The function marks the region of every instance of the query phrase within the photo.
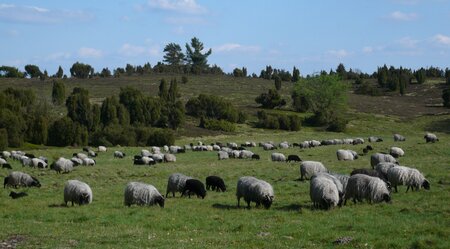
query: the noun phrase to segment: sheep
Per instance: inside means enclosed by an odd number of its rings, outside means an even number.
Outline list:
[[[81,160],[83,160],[83,165],[88,166],[94,166],[96,165],[96,161],[93,159],[89,158],[85,158]]]
[[[237,143],[232,142],[228,142],[230,143],[227,143],[227,147],[230,148],[234,150],[236,150],[238,147]]]
[[[143,183],[139,182],[129,182],[126,186],[124,193],[124,204],[129,207],[134,204],[141,206],[149,206],[157,204],[162,208],[164,208],[165,199],[153,185]]]
[[[107,150],[108,149],[104,146],[98,146],[98,152],[106,152]]]
[[[91,149],[88,147],[84,147],[83,146],[82,151],[87,152],[89,152]]]
[[[417,192],[421,186],[422,187],[427,190],[431,189],[430,188],[430,183],[417,169],[404,166],[396,166],[389,169],[387,173],[388,179],[394,188],[396,193],[398,191],[397,188],[398,185],[403,185],[407,186],[406,193],[411,188],[412,191],[416,190]]]
[[[344,144],[343,140],[341,139],[333,139],[334,143],[334,145],[339,145]]]
[[[356,138],[354,139],[353,140],[353,145],[364,144],[364,142],[365,142],[363,138]]]
[[[11,153],[7,151],[2,151],[1,156],[2,154],[3,158],[5,158],[6,159],[11,157]]]
[[[15,188],[17,188],[21,186],[28,187],[36,187],[40,188],[41,186],[40,182],[34,177],[30,176],[29,174],[17,171],[14,171],[4,178],[4,188],[6,188],[6,186],[11,186]]]
[[[260,160],[260,155],[256,154],[253,154],[252,157],[252,159],[259,160]]]
[[[223,179],[217,176],[208,176],[206,179],[206,189],[208,190],[212,189],[214,191],[221,192],[219,191],[225,192],[226,190],[226,186]]]
[[[329,173],[321,172],[314,174],[311,178],[312,181],[315,177],[321,176],[319,177],[324,177],[330,179],[336,186],[338,191],[339,199],[339,205],[344,195],[344,190],[345,192],[344,186],[341,181],[340,179],[339,179],[335,176]]]
[[[9,195],[12,199],[16,199],[21,198],[27,196],[29,195],[25,192],[21,192],[17,193],[13,191],[11,191]]]
[[[405,137],[399,134],[395,134],[393,135],[394,141],[398,142],[396,141],[406,141]]]
[[[354,151],[350,150],[346,150],[340,149],[336,151],[337,158],[339,161],[344,160],[349,160],[351,161],[355,159],[358,159],[358,154]]]
[[[239,158],[240,152],[239,150],[232,150],[230,154],[229,152],[229,156],[232,158]]]
[[[333,181],[330,178],[320,175],[312,178],[310,184],[310,197],[314,207],[317,208],[329,209],[339,204],[339,198],[340,200],[339,193],[337,187]]]
[[[254,153],[248,150],[242,150],[241,152],[240,150],[239,157],[239,158],[243,159],[252,158],[252,156]]]
[[[424,137],[426,141],[426,143],[430,143],[428,142],[435,143],[436,141],[440,141],[439,140],[435,134],[430,133],[426,133]]]
[[[289,143],[287,141],[283,141],[285,142],[281,142],[279,145],[279,148],[284,149],[285,148],[289,148]]]
[[[311,140],[310,142],[309,140],[310,146],[311,147],[316,147],[321,146],[321,142],[316,140]]]
[[[164,161],[164,154],[153,154],[151,157],[154,161],[160,163]],[[174,154],[173,156],[175,157]],[[176,161],[176,158],[175,159]]]
[[[169,193],[170,192],[171,192],[173,197],[175,197],[175,192],[180,192],[181,194],[183,190],[187,180],[190,179],[192,179],[192,177],[186,176],[182,174],[178,173],[174,173],[170,175],[168,180],[167,189],[165,197],[167,198]]]
[[[381,162],[375,166],[375,170],[382,174],[385,179],[388,179],[387,173],[390,168],[397,166],[397,164],[393,163],[385,162]]]
[[[218,154],[218,160],[224,160],[229,159],[229,156],[227,152],[223,151],[218,151],[217,156]]]
[[[396,163],[398,164],[397,160],[392,156],[388,154],[378,153],[374,153],[376,154],[371,155],[371,165],[373,169],[378,163],[383,162],[387,162]]]
[[[50,168],[54,170],[58,173],[68,173],[72,171],[74,163],[70,160],[60,157],[59,159],[51,164]]]
[[[390,192],[386,183],[377,177],[374,177],[362,174],[355,174],[349,178],[345,193],[344,205],[346,205],[347,200],[352,198],[355,204],[357,199],[360,203],[364,198],[371,203],[378,203],[383,201],[387,202],[391,202]]]
[[[361,174],[368,175],[373,177],[377,177],[381,179],[385,182],[388,182],[387,178],[381,173],[373,169],[369,169],[362,168],[358,169],[354,169],[350,174],[351,176],[357,174]],[[388,184],[388,187],[390,187],[390,184]]]
[[[316,161],[303,161],[300,165],[300,171],[301,175],[300,180],[303,181],[305,177],[307,179],[308,179],[314,175],[316,173],[323,172],[328,173],[328,169],[320,162]]]
[[[40,156],[37,158],[43,161],[47,164],[48,164],[48,159],[47,158],[43,156]]]
[[[166,153],[170,152],[169,151],[169,146],[165,145],[163,147],[163,151]]]
[[[372,136],[368,138],[368,141],[371,142],[383,142],[383,139],[375,136]]]
[[[1,164],[2,166],[2,168],[8,169],[12,169],[11,165],[8,163],[4,163],[6,164]]]
[[[322,146],[334,145],[334,140],[322,140],[321,143]]]
[[[221,149],[222,148],[218,145],[214,144],[213,146],[213,150],[216,151],[220,151]]]
[[[148,150],[142,149],[141,152],[141,156],[144,156],[151,157],[152,155]]]
[[[237,186],[236,194],[237,198],[237,206],[240,207],[240,200],[242,196],[247,203],[247,207],[250,208],[250,202],[255,202],[257,208],[262,204],[267,210],[271,205],[274,199],[274,193],[273,188],[270,184],[265,181],[249,176],[245,176],[238,179]]]
[[[284,154],[280,153],[272,153],[271,156],[271,160],[275,162],[285,162],[286,160],[286,158]]]
[[[71,158],[72,163],[73,161],[73,166],[83,165],[83,160],[77,157],[72,157],[74,158]]]
[[[304,141],[300,143],[299,146],[302,150],[303,149],[310,148],[310,144],[309,141]]]
[[[390,152],[389,154],[393,156],[395,158],[401,157],[404,156],[404,152],[401,148],[397,147],[392,147],[390,148]]]
[[[67,207],[68,202],[71,202],[73,207],[75,203],[81,206],[82,205],[86,205],[91,203],[93,198],[93,194],[91,189],[89,185],[85,183],[78,180],[68,180],[65,185],[64,190],[64,202]]]
[[[204,184],[200,181],[196,179],[187,179],[184,187],[182,191],[182,197],[188,194],[189,199],[191,195],[191,193],[197,194],[195,195],[199,198],[200,196],[203,200],[205,198],[206,194],[206,192]]]
[[[345,138],[347,139],[343,139],[343,143],[349,145],[353,144],[353,142],[354,140],[350,138]]]
[[[83,159],[88,157],[86,154],[82,153],[74,153],[73,156],[83,160]]]
[[[43,168],[47,168],[47,163],[44,161],[40,159],[36,158],[32,158],[31,161],[31,165],[34,167]]]
[[[341,174],[335,173],[331,173],[329,174],[335,177],[341,182],[343,189],[343,190],[345,194],[346,185],[347,187],[348,179],[351,177],[348,175]]]
[[[127,155],[123,152],[119,151],[115,151],[114,154],[114,158],[123,158]]]
[[[31,158],[30,158],[26,156],[21,156],[19,160],[21,161],[19,162],[23,165],[21,166],[31,166],[32,164]]]
[[[160,154],[161,153],[161,149],[160,148],[156,146],[152,146],[151,149],[152,153],[156,154]]]
[[[275,146],[269,143],[265,143],[262,145],[264,150],[274,150],[275,148]]]
[[[35,156],[35,155],[30,153],[26,153],[23,155],[31,159],[36,157]]]
[[[97,153],[91,150],[89,150],[88,153],[89,157],[97,157]]]
[[[144,156],[144,157],[137,158],[133,159],[133,164],[136,165],[153,165],[157,163],[152,159],[152,158]]]
[[[173,154],[164,154],[164,162],[176,162],[176,156]]]
[[[0,158],[0,165],[7,164],[8,163],[4,158]]]
[[[300,162],[303,160],[297,155],[288,155],[288,159],[287,157],[286,162],[292,162],[292,161],[296,162]]]

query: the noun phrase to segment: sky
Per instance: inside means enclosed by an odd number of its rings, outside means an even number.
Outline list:
[[[450,67],[450,0],[379,0],[375,1],[361,0],[321,1],[299,0],[180,0],[93,1],[89,0],[66,1],[54,0],[36,0],[6,1],[0,0],[0,65],[16,66],[22,71],[27,64],[38,65],[42,71],[47,70],[49,74],[54,74],[60,65],[68,75],[70,66],[77,61],[92,65],[97,72],[106,67],[113,69],[127,64],[142,65],[149,62],[152,66],[163,59],[165,45],[172,42],[179,44],[185,51],[185,45],[194,37],[200,39],[206,49],[213,49],[208,59],[209,64],[217,64],[227,73],[238,67],[246,67],[248,72],[257,74],[268,65],[277,68],[292,71],[293,66],[299,68],[302,75],[317,73],[323,70],[335,69],[340,62],[347,68],[371,73],[384,64],[412,68],[435,66],[442,68]]]

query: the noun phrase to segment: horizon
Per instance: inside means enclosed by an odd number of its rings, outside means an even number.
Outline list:
[[[89,1],[63,2],[52,0],[38,1],[26,0],[19,3],[8,1],[0,1],[0,29],[5,37],[1,40],[0,65],[18,67],[22,72],[26,64],[38,65],[41,71],[47,70],[50,76],[61,66],[67,75],[73,63],[78,62],[89,64],[98,72],[107,67],[111,70],[130,64],[134,66],[149,63],[153,66],[162,61],[164,46],[172,42],[179,44],[184,51],[191,38],[198,37],[206,49],[212,48],[212,54],[207,58],[210,65],[216,64],[228,74],[235,68],[247,67],[249,75],[257,74],[268,65],[291,72],[294,66],[300,69],[301,75],[313,74],[325,70],[335,69],[341,62],[347,68],[370,74],[383,65],[416,69],[433,66],[443,69],[449,66],[448,61],[450,53],[450,28],[443,24],[450,22],[450,0],[385,0],[380,3],[352,1],[333,3],[293,1],[244,1],[161,0],[114,2],[93,2]]]

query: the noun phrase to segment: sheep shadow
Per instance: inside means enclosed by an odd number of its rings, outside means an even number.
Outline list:
[[[290,204],[290,205],[273,208],[276,210],[283,211],[293,212],[292,211],[300,212],[305,208],[311,208],[310,206],[306,205],[294,204]]]
[[[244,207],[237,207],[237,205],[233,205],[225,204],[216,203],[212,205],[213,208],[225,210],[231,210],[240,209]],[[245,208],[247,208],[246,206]]]
[[[47,206],[50,208],[65,208],[69,207],[65,204],[63,203],[61,204],[51,204]]]

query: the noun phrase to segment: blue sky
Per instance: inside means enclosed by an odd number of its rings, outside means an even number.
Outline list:
[[[112,69],[127,64],[140,65],[149,62],[153,65],[162,60],[164,46],[172,41],[183,46],[194,36],[199,38],[207,48],[212,48],[213,52],[209,59],[209,64],[217,64],[227,72],[231,72],[233,68],[246,66],[249,72],[259,72],[267,65],[291,71],[293,66],[298,67],[303,75],[334,68],[341,62],[347,67],[370,73],[382,64],[415,68],[431,66],[450,67],[450,0],[381,0],[377,1],[347,0],[338,1],[268,0],[182,0],[94,1],[80,0],[76,1],[40,0],[0,1],[0,31],[2,35],[0,42],[0,65],[16,66],[22,70],[25,64],[34,64],[54,75],[60,64],[66,72],[75,61],[91,64],[99,72],[104,66]]]

